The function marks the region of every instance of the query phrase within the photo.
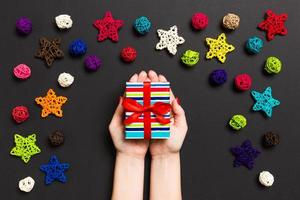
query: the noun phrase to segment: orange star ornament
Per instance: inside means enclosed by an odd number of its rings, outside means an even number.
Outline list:
[[[50,114],[53,114],[58,117],[62,117],[63,116],[63,112],[61,108],[63,104],[67,102],[67,97],[61,96],[56,96],[55,91],[54,93],[53,89],[49,89],[46,96],[44,97],[39,97],[35,98],[35,102],[42,107],[41,117],[45,118],[46,117]]]

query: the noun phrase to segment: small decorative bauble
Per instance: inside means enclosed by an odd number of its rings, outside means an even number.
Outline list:
[[[272,57],[268,57],[266,61],[265,68],[264,68],[267,73],[272,74],[276,74],[280,73],[282,66],[282,62],[277,57],[271,56]]]
[[[184,51],[186,52],[182,55],[181,60],[184,64],[191,67],[197,64],[199,60],[200,55],[199,52],[191,50],[186,50],[188,51]]]
[[[263,47],[263,40],[258,37],[254,36],[248,39],[246,43],[246,47],[247,51],[251,54],[256,54],[260,53]]]
[[[227,74],[225,70],[223,69],[216,69],[218,70],[214,70],[210,75],[209,79],[211,83],[212,84],[217,86],[220,85],[224,84],[227,80]]]
[[[130,47],[123,48],[121,52],[121,55],[120,55],[123,61],[126,62],[132,62],[136,59],[137,53],[137,52],[134,48],[129,46]]]
[[[16,22],[16,29],[19,34],[25,35],[29,35],[32,31],[32,23],[30,19],[26,17],[20,17]]]
[[[245,117],[242,115],[235,115],[230,119],[229,124],[234,130],[238,130],[242,129],[247,125],[247,121]]]
[[[74,82],[74,78],[71,74],[64,72],[62,73],[58,76],[58,80],[57,80],[60,86],[66,88],[64,87],[69,87]]]
[[[223,17],[223,27],[228,29],[233,30],[237,29],[239,26],[240,21],[240,17],[238,15],[231,13],[229,13]]]
[[[134,28],[139,34],[144,35],[148,33],[150,31],[151,27],[151,22],[147,17],[143,16],[142,16],[138,18],[137,18],[134,23]]]
[[[31,191],[33,188],[35,184],[35,183],[34,179],[28,176],[28,177],[25,178],[19,181],[19,189],[22,191],[27,193]]]
[[[208,23],[208,16],[206,14],[199,12],[200,13],[195,13],[192,17],[192,25],[195,30],[203,30],[207,27]]]
[[[262,171],[261,173],[260,171],[259,178],[259,182],[264,186],[269,187],[273,185],[274,181],[274,176],[268,171]]]

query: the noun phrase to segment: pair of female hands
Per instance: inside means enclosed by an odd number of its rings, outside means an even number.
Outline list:
[[[118,154],[124,154],[128,156],[132,156],[138,158],[144,158],[149,148],[150,153],[152,157],[165,156],[178,153],[180,150],[182,145],[188,129],[184,110],[179,104],[178,100],[171,91],[170,101],[172,106],[172,113],[173,117],[171,120],[171,125],[170,129],[171,133],[170,138],[166,140],[151,140],[150,142],[146,140],[126,140],[124,137],[124,127],[123,120],[124,110],[122,104],[123,97],[120,97],[119,103],[114,114],[109,127],[110,134],[112,138],[115,147]],[[155,71],[150,70],[147,74],[144,70],[138,74],[134,74],[129,80],[129,82],[142,82],[146,81],[157,82],[167,82],[167,79],[162,75],[158,75]]]

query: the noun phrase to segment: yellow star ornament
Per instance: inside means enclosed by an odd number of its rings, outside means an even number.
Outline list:
[[[63,112],[61,108],[63,104],[67,102],[67,97],[61,96],[56,96],[55,92],[51,89],[49,89],[46,96],[44,97],[38,97],[35,99],[36,103],[42,107],[42,110],[41,115],[43,118],[48,116],[49,114],[53,114],[58,117],[62,117],[63,116]]]
[[[207,59],[211,59],[215,57],[222,63],[224,63],[226,59],[226,54],[233,51],[236,48],[232,45],[227,43],[226,40],[226,35],[223,33],[219,35],[217,39],[210,38],[206,38],[206,42],[209,47],[209,51],[206,53],[206,57]]]
[[[30,135],[27,137],[26,138],[18,134],[16,134],[14,135],[14,139],[16,146],[11,150],[10,154],[13,155],[21,157],[22,160],[26,163],[28,163],[31,157],[32,156],[41,152],[41,151],[37,145],[35,144],[36,140],[36,135],[34,134]]]

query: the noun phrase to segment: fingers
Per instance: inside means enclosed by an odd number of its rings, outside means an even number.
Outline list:
[[[138,76],[137,82],[144,82],[147,78],[147,73],[145,71],[141,71],[139,75]]]
[[[185,113],[183,109],[178,103],[175,99],[172,104],[172,109],[174,116],[174,125],[178,127],[185,127],[187,126],[186,121]]]
[[[166,78],[164,78],[166,77],[160,74],[158,77],[159,82],[168,82]],[[173,93],[171,89],[170,92],[170,102],[172,103],[175,98],[174,94]]]
[[[129,80],[129,82],[137,82],[138,78],[138,74],[135,73]]]
[[[167,82],[167,79],[165,78],[166,77],[160,74],[158,77],[159,81],[162,82]]]
[[[122,105],[123,99],[123,97],[120,97],[119,103],[116,109],[110,124],[111,128],[113,128],[123,124],[123,115],[124,109]]]
[[[155,82],[159,82],[159,80],[158,76],[156,72],[152,70],[149,70],[148,75],[148,76],[150,80],[150,81]]]

